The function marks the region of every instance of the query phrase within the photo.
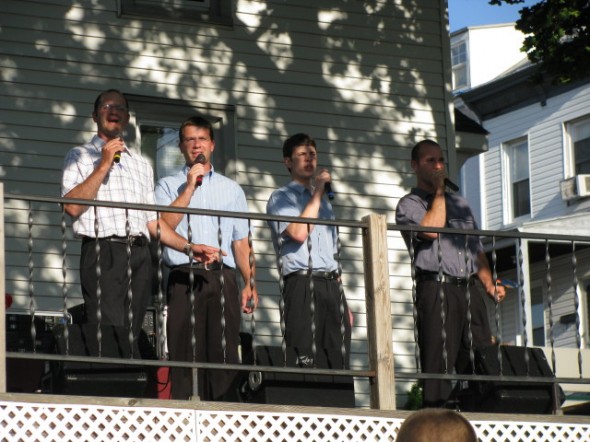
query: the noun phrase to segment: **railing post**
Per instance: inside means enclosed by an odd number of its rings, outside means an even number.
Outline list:
[[[389,276],[386,216],[373,214],[362,218],[368,227],[363,231],[365,290],[367,317],[368,342],[370,366],[375,370],[376,378],[371,384],[371,408],[385,410],[396,410],[394,365],[393,360],[392,329]]]
[[[5,300],[0,303],[0,388],[0,393],[6,393],[7,386],[6,365],[6,341]],[[5,282],[5,240],[4,217],[5,213],[4,206],[4,192],[3,183],[0,183],[0,276],[0,295],[4,298],[6,298]]]

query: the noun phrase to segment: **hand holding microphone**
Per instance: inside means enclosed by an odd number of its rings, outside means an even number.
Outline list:
[[[194,164],[205,164],[206,160],[206,158],[203,153],[200,153],[196,158]],[[203,175],[198,175],[196,181],[195,187],[199,187],[202,185]]]
[[[326,182],[325,185],[324,190],[328,197],[330,201],[334,200],[334,193],[331,186],[331,182]]]
[[[324,193],[328,196],[329,200],[334,200],[334,193],[332,189],[331,182],[331,177],[329,171],[326,169],[321,169],[316,177],[316,188],[323,186]]]
[[[459,186],[454,183],[448,178],[444,178],[444,183],[446,187],[455,192],[459,192]]]

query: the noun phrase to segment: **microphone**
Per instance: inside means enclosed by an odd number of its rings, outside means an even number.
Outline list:
[[[331,186],[331,182],[326,182],[325,184],[325,188],[324,190],[330,200],[334,200],[334,193]]]
[[[204,164],[206,161],[206,159],[203,153],[200,153],[196,158],[194,164]],[[203,175],[199,175],[197,178],[196,185],[196,187],[198,187],[202,185]]]
[[[458,185],[457,185],[451,181],[447,178],[445,178],[444,181],[445,186],[449,188],[451,190],[455,192],[457,192],[460,190]]]
[[[113,158],[114,163],[118,164],[119,162],[120,164],[121,156],[122,151],[116,151]],[[122,135],[119,135],[118,138],[122,140],[123,140]]]

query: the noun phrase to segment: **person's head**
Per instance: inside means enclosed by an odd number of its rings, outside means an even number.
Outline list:
[[[181,151],[185,158],[186,164],[190,165],[194,164],[195,160],[199,154],[203,154],[206,160],[203,164],[207,165],[211,163],[211,157],[215,147],[214,133],[212,125],[207,119],[197,116],[189,118],[182,123],[179,130],[179,146]]]
[[[298,133],[288,138],[283,145],[283,160],[293,179],[306,184],[313,176],[317,167],[317,157],[316,144],[314,139],[308,135],[303,133]]]
[[[429,139],[425,139],[417,143],[413,148],[411,154],[411,166],[417,177],[417,186],[426,190],[432,190],[432,177],[433,173],[444,173],[445,169],[444,157],[440,145],[434,141]]]
[[[94,109],[92,114],[93,120],[97,125],[97,132],[100,137],[106,141],[121,136],[123,131],[129,123],[129,110],[128,101],[123,93],[115,89],[109,89],[99,94],[94,103]]]
[[[454,411],[446,409],[424,409],[414,413],[404,420],[397,434],[396,442],[477,442],[478,440],[474,429],[467,419],[460,414]]]

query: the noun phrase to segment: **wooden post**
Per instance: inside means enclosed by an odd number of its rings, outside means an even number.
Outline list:
[[[363,233],[364,265],[369,353],[370,367],[376,371],[376,378],[371,384],[371,408],[383,410],[396,410],[394,365],[393,360],[392,328],[387,237],[387,225],[385,216],[372,214],[362,218],[369,225]]]

